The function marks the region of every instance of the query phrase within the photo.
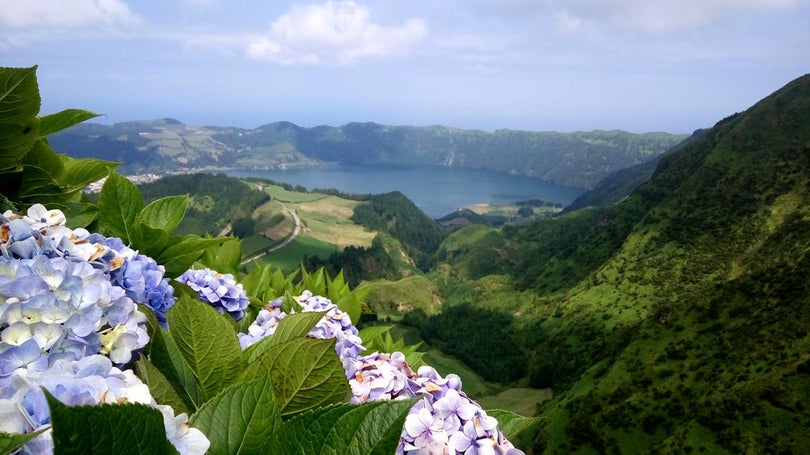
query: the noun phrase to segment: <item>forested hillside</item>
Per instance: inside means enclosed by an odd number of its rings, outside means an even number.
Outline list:
[[[653,176],[626,199],[612,206],[582,209],[536,224],[475,233],[466,243],[461,229],[444,242],[439,259],[449,266],[436,269],[443,282],[468,283],[447,288],[445,306],[473,304],[474,308],[496,310],[511,317],[505,321],[516,328],[521,349],[529,360],[529,379],[535,387],[551,386],[558,395],[539,409],[543,420],[534,448],[549,453],[693,453],[798,453],[809,447],[810,397],[810,129],[810,76],[801,77],[741,114],[727,118],[660,161]]]
[[[122,162],[121,170],[130,173],[184,169],[210,169],[218,167],[273,168],[310,167],[329,162],[375,164],[417,164],[468,167],[515,173],[543,179],[560,185],[589,188],[614,171],[636,165],[663,153],[688,136],[681,134],[654,133],[636,134],[620,131],[597,131],[568,133],[503,130],[492,132],[459,129],[442,126],[419,127],[382,125],[374,123],[352,123],[338,127],[324,126],[305,128],[286,122],[271,123],[254,129],[188,126],[171,119],[119,123],[111,125],[80,124],[49,138],[55,147],[73,156],[89,156]]]

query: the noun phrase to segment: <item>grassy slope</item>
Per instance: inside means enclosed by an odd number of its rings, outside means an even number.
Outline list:
[[[810,398],[810,379],[807,375],[810,321],[807,277],[810,273],[810,130],[810,80],[805,76],[743,114],[723,122],[681,152],[663,159],[657,175],[610,214],[618,219],[641,207],[649,207],[625,238],[616,253],[561,298],[549,297],[547,310],[536,321],[546,320],[548,342],[538,346],[547,349],[554,346],[578,364],[582,376],[542,410],[546,423],[539,446],[554,454],[574,451],[679,453],[683,451],[791,451],[810,446],[810,416],[804,405]],[[548,320],[552,306],[558,318]]]

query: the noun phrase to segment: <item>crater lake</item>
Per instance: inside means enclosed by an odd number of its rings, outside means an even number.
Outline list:
[[[521,200],[540,199],[566,206],[583,193],[584,189],[557,185],[535,178],[493,171],[455,167],[415,165],[379,165],[338,164],[325,167],[300,169],[230,169],[222,172],[233,177],[252,177],[272,180],[277,182],[303,186],[309,190],[322,189],[335,189],[345,193],[364,194],[376,194],[398,191],[402,192],[430,217],[439,218],[461,208],[481,203],[508,204]]]

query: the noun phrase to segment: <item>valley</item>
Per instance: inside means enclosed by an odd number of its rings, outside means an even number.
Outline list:
[[[280,243],[296,226],[285,207],[299,215],[303,230],[289,245],[261,259],[290,272],[303,264],[308,271],[322,268],[332,277],[342,271],[348,282],[365,293],[369,310],[363,325],[393,324],[392,332],[409,344],[419,343],[425,359],[444,373],[459,372],[471,396],[539,419],[519,440],[532,453],[793,453],[810,444],[805,431],[810,425],[810,307],[810,211],[810,75],[800,78],[744,112],[727,117],[661,156],[657,164],[597,186],[587,200],[611,202],[563,210],[551,205],[544,217],[501,226],[475,221],[473,206],[467,223],[441,226],[401,193],[358,195],[313,191],[284,184],[243,180],[245,188],[255,187],[254,208],[238,210],[243,223],[243,249],[263,248],[257,237]]]

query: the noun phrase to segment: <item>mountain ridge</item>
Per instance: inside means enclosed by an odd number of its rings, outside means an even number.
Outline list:
[[[688,136],[656,132],[637,134],[619,130],[598,130],[572,133],[538,132],[502,129],[492,132],[433,125],[425,127],[384,125],[372,122],[353,122],[337,127],[324,125],[308,128],[284,121],[269,123],[253,129],[210,126],[188,126],[173,118],[115,123],[111,125],[86,123],[54,135],[49,139],[55,148],[74,156],[89,156],[123,162],[121,170],[126,173],[160,172],[170,170],[220,167],[271,168],[312,167],[332,162],[374,164],[417,164],[467,167],[526,175],[566,186],[590,188],[613,171],[635,165],[666,151]]]
[[[545,453],[796,453],[810,446],[810,408],[810,265],[810,76],[805,74],[739,114],[732,115],[660,159],[652,176],[625,198],[610,205],[575,210],[551,220],[477,233],[474,239],[463,243],[464,229],[452,234],[440,247],[439,277],[459,289],[441,296],[450,307],[476,301],[475,310],[496,310],[509,316],[529,367],[529,379],[534,387],[554,387],[557,397],[539,406],[542,421],[533,450]]]

